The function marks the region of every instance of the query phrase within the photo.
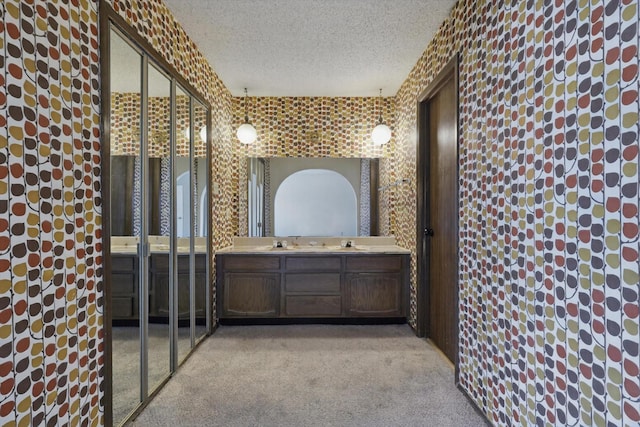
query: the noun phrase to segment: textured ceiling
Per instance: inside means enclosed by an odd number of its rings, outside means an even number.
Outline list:
[[[455,3],[455,0],[164,0],[178,21],[204,54],[233,95],[240,96],[246,86],[251,96],[376,96],[381,87],[385,96],[394,95]]]

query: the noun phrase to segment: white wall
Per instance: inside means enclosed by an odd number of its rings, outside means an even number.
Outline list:
[[[325,169],[337,172],[345,177],[355,192],[356,198],[356,215],[357,227],[359,227],[359,221],[358,208],[361,196],[360,191],[360,177],[361,159],[357,158],[270,158],[270,207],[271,229],[275,234],[275,197],[280,186],[287,177],[296,172],[307,169]],[[357,235],[357,229],[353,235]]]
[[[281,183],[276,193],[274,207],[275,214],[274,223],[274,234],[278,236],[356,236],[358,231],[358,203],[355,190],[350,182],[341,174],[333,170],[321,169],[307,169],[293,173]]]

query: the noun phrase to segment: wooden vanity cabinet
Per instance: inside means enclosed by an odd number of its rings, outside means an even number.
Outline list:
[[[348,316],[365,317],[374,317],[383,316],[398,317],[405,316],[404,312],[406,304],[403,288],[405,281],[402,256],[398,255],[392,256],[370,256],[350,257],[346,258],[346,275],[345,275]]]
[[[221,319],[244,318],[406,318],[408,308],[409,254],[350,254],[273,254],[268,255],[216,254],[216,282],[218,298],[217,314]]]
[[[341,275],[342,260],[340,256],[286,256],[284,259],[285,265],[281,304],[282,310],[282,317],[342,317],[344,308]]]
[[[218,292],[218,313],[220,317],[278,317],[280,312],[280,258],[267,256],[218,256],[216,261]]]

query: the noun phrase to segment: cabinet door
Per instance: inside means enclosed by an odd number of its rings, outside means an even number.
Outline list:
[[[203,324],[204,326],[206,319],[206,312],[207,308],[206,303],[206,295],[208,291],[207,286],[207,278],[206,271],[200,272],[199,273],[196,267],[195,282],[196,280],[196,288],[195,309],[196,321],[198,325]]]
[[[276,317],[279,313],[280,291],[280,285],[279,274],[269,273],[226,273],[224,277],[223,302],[222,317],[229,317],[247,316],[251,317]]]
[[[209,293],[207,277],[207,254],[195,254],[195,308],[196,322],[203,325],[206,323],[207,295]]]
[[[155,253],[151,255],[149,274],[149,317],[155,322],[166,322],[168,325],[169,317],[169,253]]]
[[[111,277],[112,295],[112,318],[115,320],[127,319],[128,320],[138,320],[138,286],[137,255],[122,255],[114,254],[112,257],[112,273]]]
[[[189,299],[189,283],[190,277],[189,270],[185,271],[178,271],[178,319],[189,319],[190,302]],[[199,319],[205,319],[207,314],[206,310],[207,300],[207,272],[200,272],[196,270],[195,276],[196,280],[196,287],[195,291],[196,299],[196,322]]]
[[[403,304],[402,291],[402,275],[398,273],[352,273],[346,275],[348,298],[348,314],[354,316],[392,316],[403,317],[405,316]]]

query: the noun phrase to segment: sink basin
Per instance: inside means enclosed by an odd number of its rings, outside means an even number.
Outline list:
[[[347,251],[345,252],[352,251],[360,251],[365,250],[365,248],[361,246],[346,247],[338,246],[327,246],[326,248],[333,251]]]

